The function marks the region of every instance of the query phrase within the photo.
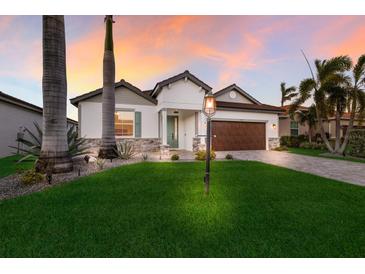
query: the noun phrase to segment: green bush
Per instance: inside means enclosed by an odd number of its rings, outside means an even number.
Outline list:
[[[361,129],[357,130],[353,130],[350,134],[349,141],[347,148],[347,154],[352,155],[350,156],[365,158],[365,130]]]
[[[174,154],[171,156],[171,160],[174,161],[179,160],[179,155],[178,154]]]
[[[288,147],[286,146],[282,146],[274,148],[275,151],[288,151]]]
[[[229,154],[228,154],[224,157],[228,160],[233,160],[233,155]]]
[[[304,142],[299,145],[300,148],[310,149],[325,150],[326,150],[326,148],[325,144],[321,143],[317,143],[313,142],[312,143],[306,142]]]
[[[282,136],[280,139],[280,144],[281,146],[294,147],[300,147],[300,144],[307,141],[308,139],[308,137],[304,135],[301,135],[297,136]]]
[[[135,152],[133,144],[130,142],[123,141],[125,142],[120,142],[116,144],[116,147],[115,152],[117,155],[119,159],[126,160],[130,159],[134,157],[136,153]]]
[[[39,183],[43,181],[44,179],[44,175],[40,173],[35,171],[35,169],[32,169],[22,172],[21,177],[20,179],[22,184],[27,185],[31,185]]]
[[[196,160],[204,161],[206,158],[206,151],[204,150],[200,150],[196,152],[195,155],[196,156],[195,159]],[[216,158],[216,155],[214,151],[212,150],[210,154],[210,159],[213,160]]]

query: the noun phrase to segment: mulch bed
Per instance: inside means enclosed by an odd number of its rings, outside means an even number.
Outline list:
[[[95,162],[86,163],[85,161],[80,161],[74,162],[74,168],[72,172],[59,174],[53,174],[51,185],[45,180],[40,183],[32,185],[25,185],[21,183],[21,174],[17,173],[0,179],[0,200],[3,200],[25,195],[35,192],[41,191],[44,189],[65,183],[69,182],[77,178],[85,176],[105,170],[123,165],[135,163],[142,161],[139,159],[124,160],[114,159],[112,162],[106,161],[102,170],[100,170]]]

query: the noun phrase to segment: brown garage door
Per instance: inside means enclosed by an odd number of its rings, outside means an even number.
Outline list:
[[[265,123],[251,122],[239,122],[217,121],[212,121],[212,145],[213,149],[217,151],[238,150],[262,150],[266,149],[265,135]]]

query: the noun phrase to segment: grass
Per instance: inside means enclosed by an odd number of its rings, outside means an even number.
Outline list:
[[[327,155],[322,155],[327,152],[326,151],[315,149],[299,148],[289,147],[288,150],[291,153],[299,154],[303,155],[319,157],[328,158],[332,159],[349,161],[354,162],[365,163],[365,158],[364,160],[350,157],[331,156]]]
[[[34,160],[32,160],[24,161],[20,163],[15,163],[23,156],[17,155],[12,155],[14,156],[3,157],[5,158],[0,158],[0,178],[8,176],[13,174],[20,170],[30,169],[34,164]]]
[[[257,162],[243,161],[218,161],[212,163],[211,192],[209,196],[203,195],[203,183],[204,163],[141,163],[112,169],[34,194],[0,202],[0,257],[365,257],[365,188]]]

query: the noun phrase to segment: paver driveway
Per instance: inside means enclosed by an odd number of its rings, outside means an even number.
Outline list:
[[[260,161],[266,163],[284,167],[317,175],[324,177],[347,182],[354,184],[365,186],[365,164],[347,161],[301,155],[284,152],[268,151],[234,151],[230,152],[219,152],[217,156],[223,156],[229,153],[233,155],[235,159]]]

